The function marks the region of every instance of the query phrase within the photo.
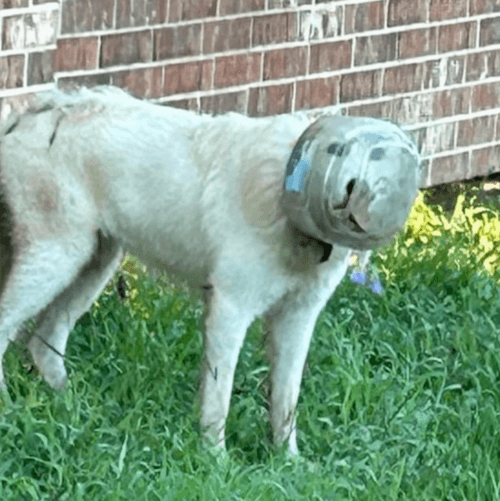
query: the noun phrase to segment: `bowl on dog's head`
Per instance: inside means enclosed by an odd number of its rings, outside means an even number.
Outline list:
[[[285,175],[282,205],[292,224],[306,234],[326,242],[362,250],[382,245],[390,241],[403,225],[417,194],[420,180],[420,159],[416,147],[409,137],[396,125],[388,121],[361,117],[323,116],[310,125],[299,138],[288,161]]]

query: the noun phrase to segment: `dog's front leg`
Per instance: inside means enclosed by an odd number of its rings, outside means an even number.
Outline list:
[[[317,318],[322,309],[345,273],[346,269],[346,262],[341,262],[330,274],[327,280],[319,282],[314,286],[307,284],[302,291],[291,292],[276,306],[267,315],[270,338],[269,348],[272,368],[271,379],[271,419],[275,444],[279,445],[286,442],[289,453],[294,455],[298,454],[296,439],[295,406],[298,398],[304,365]]]
[[[209,311],[205,327],[205,358],[202,372],[201,391],[201,429],[208,443],[221,448],[225,448],[225,423],[229,407],[234,373],[240,349],[243,343],[247,329],[253,318],[248,308],[243,308],[229,295],[214,288],[209,299]]]
[[[313,309],[301,307],[290,300],[276,313],[270,316],[270,349],[272,370],[271,377],[271,419],[275,444],[279,445],[286,441],[289,453],[294,455],[298,453],[296,439],[295,408],[299,393],[303,370],[310,342],[317,317],[321,309],[322,305]]]

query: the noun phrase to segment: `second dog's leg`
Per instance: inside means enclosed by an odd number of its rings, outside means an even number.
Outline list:
[[[231,297],[216,289],[212,292],[209,304],[210,308],[205,329],[205,360],[202,372],[201,391],[201,425],[202,431],[209,444],[224,448],[225,444],[225,433],[224,429],[230,401],[234,372],[237,362],[239,353],[248,327],[253,319],[247,308],[238,307]]]
[[[29,349],[35,362],[46,382],[55,388],[62,388],[66,380],[66,372],[63,358],[69,334],[78,318],[87,311],[111,278],[119,263],[121,253],[118,244],[111,239],[99,235],[98,247],[92,259],[81,271],[73,283],[57,296],[54,300],[41,314],[38,319],[39,324],[35,333],[28,344]]]

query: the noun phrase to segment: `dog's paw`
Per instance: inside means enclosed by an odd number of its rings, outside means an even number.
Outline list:
[[[45,381],[54,389],[63,389],[67,380],[67,375],[63,357],[58,353],[54,351],[37,336],[33,336],[28,345],[30,351],[34,361]]]
[[[44,379],[51,387],[57,390],[61,390],[65,387],[67,380],[67,374],[63,364],[61,361],[61,367],[57,368],[53,367],[49,371],[45,370],[41,372]]]

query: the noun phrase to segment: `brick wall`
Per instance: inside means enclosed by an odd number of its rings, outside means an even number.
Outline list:
[[[137,95],[193,110],[208,112],[239,111],[256,117],[341,103],[348,114],[390,117],[404,126],[417,139],[425,160],[425,186],[500,172],[500,0],[102,0],[0,0],[0,117],[4,118],[13,108],[21,110],[32,93],[53,86],[115,84]]]

